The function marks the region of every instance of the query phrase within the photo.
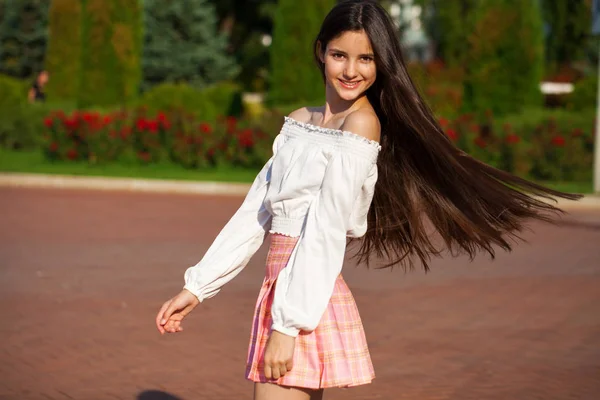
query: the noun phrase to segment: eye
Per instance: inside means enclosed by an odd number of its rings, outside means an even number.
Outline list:
[[[361,57],[361,60],[365,62],[369,62],[373,61],[373,58],[372,57],[364,56],[366,57]]]
[[[332,57],[335,59],[342,59],[344,56],[340,53],[332,53]]]

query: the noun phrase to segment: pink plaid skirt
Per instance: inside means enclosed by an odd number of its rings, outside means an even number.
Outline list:
[[[278,380],[267,380],[264,375],[264,365],[263,360],[266,343],[271,331],[272,319],[270,311],[273,299],[274,285],[278,274],[286,265],[298,239],[273,233],[267,259],[266,274],[256,305],[247,360],[246,378],[255,382],[268,382],[288,386],[315,389],[334,387],[349,387],[370,383],[375,376],[361,320],[353,297],[341,275],[337,278],[332,296],[325,312],[315,330],[311,332],[301,332],[296,338],[292,370]]]

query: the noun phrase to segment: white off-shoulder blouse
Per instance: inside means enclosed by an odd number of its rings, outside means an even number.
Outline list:
[[[200,262],[185,271],[185,287],[201,301],[217,294],[221,288],[241,271],[261,245],[267,232],[276,233],[299,238],[288,263],[278,276],[271,313],[273,320],[272,329],[295,337],[301,331],[311,331],[316,328],[332,295],[335,281],[341,271],[348,237],[362,237],[367,230],[367,213],[371,204],[377,179],[377,159],[380,149],[379,143],[350,132],[311,125],[286,117],[284,125],[273,142],[273,154],[256,178],[241,206],[221,231]]]

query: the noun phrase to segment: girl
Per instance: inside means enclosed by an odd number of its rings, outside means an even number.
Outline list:
[[[374,1],[349,0],[336,5],[326,17],[314,44],[314,54],[327,88],[324,107],[299,109],[288,116],[273,145],[273,155],[258,175],[240,208],[219,234],[201,261],[186,271],[184,290],[162,306],[155,320],[160,333],[182,331],[181,321],[202,301],[213,296],[244,267],[270,232],[270,245],[265,278],[256,306],[249,348],[246,377],[255,382],[255,399],[321,399],[324,388],[353,386],[369,383],[375,376],[355,301],[340,274],[348,238],[362,238],[358,259],[367,262],[370,255],[385,256],[391,265],[399,264],[412,269],[417,259],[427,271],[430,254],[440,254],[427,233],[423,216],[431,222],[452,254],[463,251],[472,257],[481,249],[494,256],[494,245],[511,251],[510,238],[515,237],[527,218],[550,220],[548,212],[561,211],[526,192],[547,198],[557,196],[576,200],[579,196],[553,191],[479,162],[453,146],[418,93],[404,65],[394,26],[384,9]]]

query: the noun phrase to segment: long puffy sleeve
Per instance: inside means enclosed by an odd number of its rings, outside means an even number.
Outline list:
[[[316,195],[310,206],[302,233],[286,267],[279,274],[275,288],[274,299],[271,311],[273,320],[272,329],[294,337],[301,331],[311,331],[315,329],[321,318],[333,293],[335,282],[342,268],[346,246],[346,238],[355,201],[360,194],[364,182],[373,174],[376,158],[360,156],[352,153],[336,152],[328,164],[320,190]]]
[[[238,275],[260,247],[271,225],[271,214],[265,209],[264,201],[269,185],[273,160],[276,154],[277,138],[273,145],[274,155],[264,166],[255,179],[241,206],[220,232],[199,263],[187,269],[184,276],[185,283],[184,288],[191,292],[201,301],[214,296],[220,291],[221,287]]]

